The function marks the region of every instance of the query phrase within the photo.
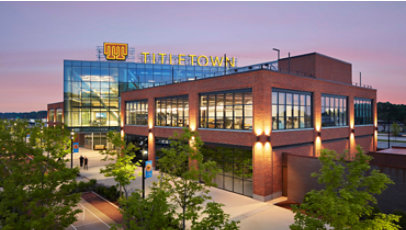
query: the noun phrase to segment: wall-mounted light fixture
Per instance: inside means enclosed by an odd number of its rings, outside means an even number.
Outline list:
[[[151,127],[149,130],[148,128],[148,132],[151,133],[152,131]]]
[[[258,136],[260,135],[256,136],[256,141],[259,142],[260,140],[260,136]]]
[[[267,142],[271,142],[271,136],[269,134],[266,139]]]
[[[377,131],[378,131],[378,127],[376,125],[374,129]]]
[[[351,130],[351,133],[355,133],[355,129],[353,127]]]
[[[319,137],[321,137],[321,132],[319,130],[317,133],[318,138]]]

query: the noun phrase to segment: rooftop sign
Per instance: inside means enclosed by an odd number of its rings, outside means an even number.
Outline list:
[[[195,55],[191,54],[187,55],[183,54],[178,54],[176,55],[164,53],[158,53],[142,52],[141,55],[142,62],[146,64],[160,64],[179,65],[202,66],[216,66],[220,67],[225,65],[228,67],[236,67],[236,58],[234,57],[229,58],[225,56],[221,57],[215,56]]]
[[[106,59],[109,60],[118,60],[125,61],[128,54],[128,44],[120,43],[104,43],[103,53],[104,53]]]
[[[148,64],[160,64],[175,65],[198,66],[205,66],[220,67],[224,66],[229,67],[236,67],[236,63],[237,59],[234,57],[228,57],[225,55],[221,57],[217,56],[196,55],[192,54],[173,54],[161,53],[141,52],[139,56],[141,63]],[[116,43],[104,42],[103,47],[99,46],[97,48],[98,55],[97,55],[99,62],[104,55],[104,58],[109,61],[122,61],[135,60],[135,48],[129,48],[127,43]]]

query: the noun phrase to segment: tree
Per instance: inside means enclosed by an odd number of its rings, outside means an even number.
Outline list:
[[[220,205],[214,202],[208,202],[204,208],[203,203],[211,198],[208,194],[208,190],[205,185],[209,186],[214,185],[212,181],[218,172],[215,161],[203,161],[203,156],[200,150],[203,144],[197,133],[185,128],[181,135],[176,134],[171,138],[170,147],[162,150],[163,156],[159,161],[160,168],[164,173],[160,178],[159,184],[160,188],[168,192],[170,201],[183,211],[175,214],[174,218],[176,222],[180,223],[180,229],[186,229],[186,221],[191,221],[191,229],[214,229],[218,228],[225,229],[238,229],[237,222],[228,220],[229,216],[224,213]],[[199,221],[201,214],[208,216]],[[198,182],[203,181],[205,184]]]
[[[318,173],[313,173],[312,176],[317,178],[319,183],[324,185],[324,189],[318,190],[313,190],[306,194],[304,201],[300,206],[294,206],[293,210],[295,214],[295,223],[290,226],[291,230],[308,229],[377,229],[398,229],[397,223],[400,216],[375,212],[373,206],[378,203],[374,195],[379,194],[386,189],[387,185],[394,183],[384,174],[376,170],[371,170],[369,163],[371,157],[364,154],[359,146],[357,146],[357,152],[354,160],[350,162],[345,161],[345,154],[338,154],[334,151],[324,149],[321,153],[320,160],[322,167]]]
[[[394,122],[391,126],[392,135],[395,137],[399,136],[401,129],[400,130],[400,125],[398,123]]]
[[[196,132],[191,132],[186,128],[181,136],[175,135],[171,140],[170,148],[162,149],[162,157],[159,161],[160,168],[162,172],[157,183],[153,183],[150,194],[143,200],[139,190],[129,195],[121,198],[119,202],[123,216],[123,223],[120,227],[124,229],[143,229],[147,230],[166,229],[186,229],[186,221],[190,221],[192,230],[221,229],[231,230],[238,229],[237,222],[233,221],[229,221],[229,215],[225,214],[221,208],[223,205],[213,202],[208,202],[204,208],[203,203],[209,199],[208,192],[204,184],[199,183],[199,179],[207,183],[207,185],[213,185],[212,180],[217,172],[215,162],[203,162],[203,157],[199,150],[203,143],[198,136]],[[130,172],[121,175],[127,179],[120,183],[125,184],[134,179],[135,179]],[[121,142],[122,146],[121,150],[126,149],[125,144]],[[177,212],[180,208],[181,212]]]
[[[112,176],[119,186],[121,193],[124,193],[125,198],[128,198],[128,191],[127,186],[131,184],[131,181],[135,180],[136,178],[135,170],[139,164],[132,161],[136,158],[136,152],[138,149],[134,144],[130,143],[127,144],[125,140],[121,136],[119,132],[111,131],[107,133],[107,140],[113,145],[105,150],[101,151],[101,153],[107,156],[103,160],[114,160],[114,163],[107,164],[104,168],[99,171],[107,177]]]
[[[141,196],[140,192],[135,192],[130,195],[127,199],[120,199],[121,212],[123,215],[123,220],[122,229],[141,230],[158,230],[163,229],[168,230],[173,229],[177,229],[178,225],[176,221],[173,217],[175,214],[175,209],[174,205],[169,203],[168,199],[170,195],[168,192],[161,189],[155,184],[152,188],[151,192],[145,199]]]
[[[72,193],[75,183],[76,176],[79,172],[77,168],[71,169],[66,167],[66,161],[62,159],[70,152],[70,147],[69,130],[62,126],[50,127],[46,127],[42,124],[32,128],[28,128],[28,123],[20,120],[13,121],[1,120],[0,123],[0,228],[5,229],[64,229],[77,220],[75,215],[81,211],[74,208],[80,200],[79,194]]]

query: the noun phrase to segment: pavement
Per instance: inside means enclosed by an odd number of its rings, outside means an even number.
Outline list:
[[[257,230],[268,229],[282,230],[289,229],[289,225],[294,222],[294,214],[290,210],[274,205],[276,203],[287,199],[282,197],[271,201],[265,202],[254,200],[253,198],[230,192],[213,187],[210,187],[209,189],[212,200],[225,205],[223,209],[225,213],[229,214],[231,219],[240,221],[240,229],[245,230],[249,230],[253,229]],[[80,154],[74,155],[74,166],[79,166],[79,158],[81,154],[89,158],[89,165],[87,170],[81,168],[80,172],[81,176],[78,180],[83,180],[96,179],[99,183],[110,186],[116,184],[112,177],[106,177],[100,173],[100,169],[107,163],[105,161],[101,161],[102,157],[99,152],[81,148],[79,149]],[[81,204],[86,207],[88,212],[91,210],[90,223],[96,221],[91,217],[95,215],[106,223],[114,223],[114,221],[106,215],[102,216],[101,210],[88,208],[91,204],[82,199]],[[141,170],[139,167],[136,172],[138,177],[128,187],[129,192],[133,192],[137,189],[141,189]],[[159,171],[153,171],[153,177],[145,180],[146,190],[147,195],[150,191],[150,187],[154,181],[158,180],[157,176],[159,175]],[[90,225],[83,225],[87,220],[80,220],[72,226],[78,225],[82,228],[75,229],[97,229]],[[97,223],[100,229],[104,229],[102,223]]]

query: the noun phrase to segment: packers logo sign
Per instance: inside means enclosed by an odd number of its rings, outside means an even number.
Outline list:
[[[128,54],[128,44],[120,43],[104,43],[104,54],[106,59],[109,60],[116,60],[125,61]]]

